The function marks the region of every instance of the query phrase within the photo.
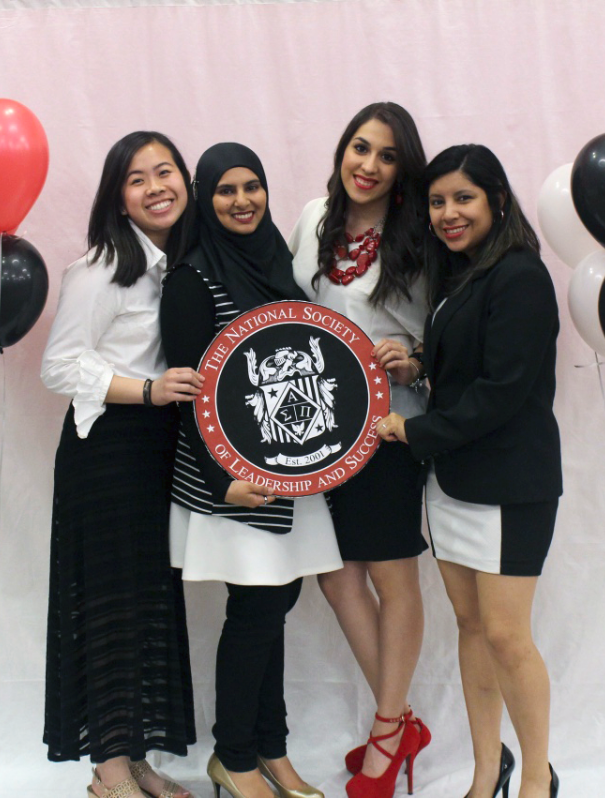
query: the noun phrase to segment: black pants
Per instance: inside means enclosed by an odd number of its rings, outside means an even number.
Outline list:
[[[286,737],[288,733],[284,695],[284,638],[285,616],[294,606],[300,594],[302,583],[300,578],[289,584],[281,586],[245,586],[228,584],[229,595],[226,611],[226,617],[217,651],[216,682],[216,722],[212,730],[216,740],[215,749],[218,758],[227,769],[236,772],[250,771],[257,767],[257,755],[272,759],[286,756]]]

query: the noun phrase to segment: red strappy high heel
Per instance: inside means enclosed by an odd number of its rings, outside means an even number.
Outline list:
[[[361,771],[367,747],[367,743],[354,748],[345,755],[345,765],[348,771],[354,776]],[[420,718],[416,717],[410,721],[418,726],[420,737],[420,743],[417,754],[428,745],[432,739],[430,731]],[[405,716],[409,720],[409,714]]]
[[[411,722],[412,710],[397,718],[385,718],[376,714],[376,719],[385,723],[397,723],[397,728],[392,732],[384,735],[370,736],[367,743],[372,745],[391,761],[384,773],[379,778],[373,778],[359,772],[350,779],[346,786],[347,798],[392,798],[398,774],[403,762],[407,761],[408,794],[413,794],[413,763],[419,749],[421,740],[420,733],[413,720]],[[381,746],[379,742],[395,737],[401,730],[403,726],[403,732],[397,749],[394,755]]]

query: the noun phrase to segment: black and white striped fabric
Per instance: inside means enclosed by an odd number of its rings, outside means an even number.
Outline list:
[[[224,503],[213,503],[210,492],[206,487],[202,473],[187,441],[186,434],[181,423],[175,463],[172,490],[172,501],[194,512],[228,518],[274,533],[283,534],[291,531],[293,515],[293,499],[279,498],[266,506],[262,506],[256,511],[246,508]],[[240,314],[222,284],[214,282],[201,275],[211,293],[215,308],[215,335]]]

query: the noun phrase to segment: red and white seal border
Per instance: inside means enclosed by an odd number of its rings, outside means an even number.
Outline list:
[[[227,325],[210,344],[200,363],[199,371],[205,378],[203,391],[196,400],[196,420],[200,434],[212,456],[235,479],[246,480],[271,488],[276,495],[294,497],[320,493],[340,485],[356,474],[370,459],[380,443],[374,428],[375,422],[389,413],[390,389],[387,374],[372,357],[373,343],[360,328],[338,312],[310,302],[286,301],[268,304],[242,314]],[[334,462],[326,468],[289,477],[251,463],[236,450],[223,432],[217,410],[217,390],[221,369],[232,354],[259,329],[293,323],[308,325],[311,329],[319,328],[339,338],[350,347],[364,373],[368,395],[368,411],[362,430],[353,444]]]

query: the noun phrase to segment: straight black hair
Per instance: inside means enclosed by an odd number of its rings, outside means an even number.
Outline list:
[[[427,198],[432,184],[438,179],[453,172],[460,171],[474,184],[485,191],[494,221],[488,233],[479,245],[472,261],[465,256],[452,256],[446,245],[428,232],[430,219],[427,201],[425,205],[425,261],[428,280],[429,301],[433,308],[442,298],[459,290],[477,274],[491,268],[511,250],[527,248],[539,255],[540,245],[538,237],[521,209],[501,163],[494,153],[486,146],[473,144],[451,146],[438,154],[425,169],[425,186]],[[452,270],[452,261],[457,261],[458,266]]]
[[[312,281],[315,288],[321,276],[326,276],[332,269],[335,247],[340,244],[346,245],[345,230],[348,198],[340,174],[345,150],[359,128],[374,118],[390,127],[395,141],[397,174],[391,193],[380,246],[380,276],[369,300],[375,305],[395,294],[411,299],[409,288],[411,283],[421,270],[421,199],[422,180],[426,159],[417,128],[409,112],[395,102],[378,102],[366,106],[353,117],[342,134],[334,154],[334,168],[327,185],[328,193],[326,211],[317,228],[319,243],[318,269]]]
[[[168,265],[175,263],[191,246],[195,219],[195,207],[189,174],[182,156],[171,140],[163,134],[153,131],[136,131],[125,136],[113,145],[106,157],[99,186],[91,210],[88,231],[88,248],[94,252],[90,262],[94,263],[104,254],[108,265],[117,260],[117,267],[112,281],[124,287],[132,286],[146,272],[146,260],[144,252],[127,216],[122,213],[123,206],[122,193],[128,170],[133,158],[142,147],[154,142],[164,146],[170,151],[175,164],[183,176],[188,198],[187,207],[170,232],[166,252]]]

